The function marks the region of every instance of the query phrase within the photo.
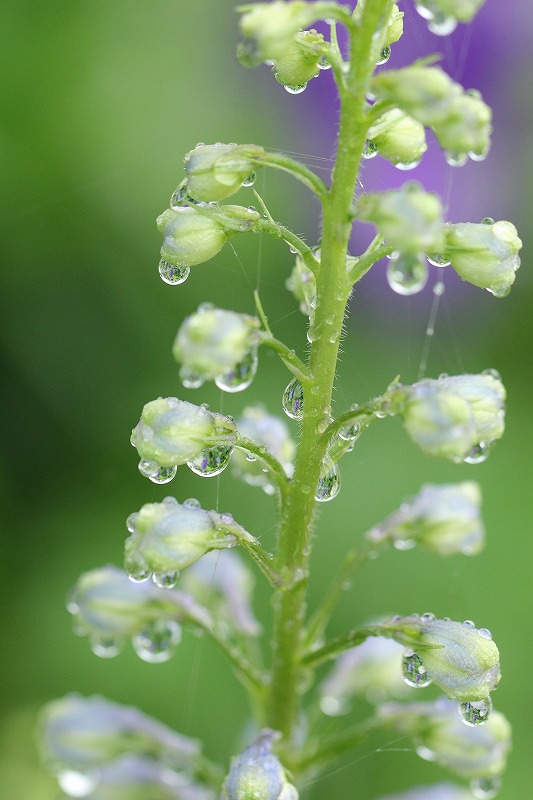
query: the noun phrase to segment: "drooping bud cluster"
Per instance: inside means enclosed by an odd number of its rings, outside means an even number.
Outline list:
[[[283,467],[287,475],[291,478],[293,470],[293,461],[297,447],[290,435],[288,427],[283,419],[268,413],[260,406],[246,407],[237,422],[239,434],[266,449],[270,454],[274,456]],[[232,455],[232,462],[235,474],[251,486],[261,486],[268,495],[275,490],[270,481],[268,472],[264,472],[264,462],[244,450],[236,447]]]
[[[471,480],[459,484],[425,485],[417,495],[403,503],[400,508],[368,532],[367,537],[370,541],[377,543],[388,540],[399,550],[406,550],[418,544],[435,553],[446,556],[455,554],[472,555],[477,554],[484,547],[484,528],[480,515],[481,494],[479,485]]]
[[[264,729],[256,741],[237,756],[231,760],[230,769],[223,786],[222,793],[222,800],[265,800],[298,800],[299,795],[296,789],[288,780],[284,769],[280,761],[273,751],[274,742],[279,738],[279,734],[269,729]]]

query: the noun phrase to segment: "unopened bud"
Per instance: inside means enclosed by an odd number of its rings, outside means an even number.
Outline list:
[[[446,247],[443,254],[451,263],[453,267],[462,279],[487,290],[497,297],[502,297],[508,294],[515,279],[516,271],[520,265],[519,249],[523,246],[514,225],[506,221],[494,222],[488,218],[486,223],[469,223],[447,224],[445,230]]]
[[[198,201],[220,201],[236,193],[254,170],[261,166],[261,161],[265,154],[264,149],[255,145],[219,144],[197,146],[185,156],[186,174],[187,183],[186,190],[188,195]]]
[[[157,219],[157,227],[164,237],[160,253],[163,260],[172,265],[181,269],[210,260],[222,249],[234,232],[226,230],[221,221],[215,220],[200,213],[193,207],[186,206],[181,208],[167,209]]]
[[[269,729],[264,729],[256,741],[237,756],[231,760],[230,769],[223,786],[222,793],[222,800],[298,800],[299,795],[296,789],[287,779],[285,771],[277,756],[273,752],[273,744],[280,735]]]
[[[324,36],[314,30],[300,31],[294,36],[293,44],[289,45],[283,54],[274,60],[273,72],[278,82],[290,88],[303,86],[312,78],[317,76],[319,72],[319,63],[323,57],[324,49]]]
[[[257,3],[241,6],[237,10],[244,13],[239,24],[244,40],[239,46],[237,52],[238,58],[245,67],[254,67],[265,61],[275,61],[283,57],[292,46],[296,35],[300,30],[309,26],[317,18],[312,4],[298,1],[288,2],[282,0],[266,3]]]
[[[414,165],[421,159],[427,148],[424,126],[416,120],[398,109],[391,109],[383,114],[373,126],[368,130],[367,139],[377,148],[379,155],[396,165]]]

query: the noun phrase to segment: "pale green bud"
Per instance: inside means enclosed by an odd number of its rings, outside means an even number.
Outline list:
[[[416,787],[403,792],[397,793],[393,795],[382,796],[377,800],[474,800],[470,791],[461,787],[452,784],[442,783],[433,785]]]
[[[237,525],[231,517],[204,510],[193,500],[180,505],[173,497],[168,497],[163,502],[145,504],[138,513],[128,517],[128,527],[131,533],[125,544],[125,564],[127,571],[131,574],[147,573],[172,574],[192,564],[211,550],[235,546],[241,541],[254,541],[253,537]]]
[[[479,9],[484,4],[485,0],[415,0],[415,5],[420,15],[429,20],[439,20],[450,17],[463,23],[471,21]]]
[[[482,160],[488,153],[490,146],[490,141],[492,113],[490,108],[482,99],[478,92],[473,91],[453,96],[448,113],[444,119],[433,126],[434,133],[442,148],[459,154],[468,153],[475,160]]]
[[[500,676],[499,651],[486,628],[477,629],[469,621],[463,623],[445,619],[435,619],[430,613],[422,616],[394,617],[383,625],[392,631],[393,638],[418,654],[429,678],[451,699],[467,702],[473,702],[486,699],[498,684]]]
[[[258,342],[257,329],[261,326],[258,319],[247,315],[211,307],[204,303],[196,313],[186,318],[179,330],[173,346],[173,354],[176,360],[182,364],[183,379],[192,374],[199,380],[212,379],[228,374],[244,360],[245,356],[256,349]]]
[[[156,757],[164,756],[175,764],[186,768],[200,753],[200,744],[195,740],[177,733],[133,707],[123,706],[98,696],[84,697],[77,694],[71,694],[45,705],[39,720],[39,736],[41,752],[46,765],[55,773],[65,769],[80,770],[102,766],[123,755],[134,754]]]
[[[223,440],[231,444],[235,441],[234,433],[235,425],[229,418],[211,412],[206,408],[170,397],[154,400],[145,405],[139,422],[132,432],[131,441],[142,459],[166,467],[184,464],[194,459],[207,447]]]
[[[164,237],[160,253],[163,260],[179,268],[184,268],[210,260],[222,249],[234,232],[226,230],[221,222],[203,215],[193,207],[185,206],[180,208],[168,209],[157,218],[157,227]]]
[[[293,472],[293,461],[297,450],[285,420],[270,414],[262,406],[253,406],[244,409],[241,416],[237,421],[237,428],[240,435],[263,447],[280,462],[288,476],[291,477]],[[245,452],[236,447],[232,455],[232,461],[235,474],[250,485],[263,487],[267,492],[272,488],[269,482],[269,476],[263,471],[264,463],[259,459],[250,462]]]
[[[294,37],[293,43],[287,48],[283,54],[274,60],[273,73],[278,82],[290,88],[303,86],[312,78],[317,76],[319,72],[319,64],[324,52],[324,36],[313,30],[299,31]]]
[[[251,4],[239,7],[238,11],[243,13],[240,23],[240,29],[244,39],[238,47],[237,55],[242,64],[247,67],[254,67],[265,61],[275,61],[282,58],[291,48],[294,42],[294,38],[301,29],[307,27],[317,18],[312,4],[298,1],[292,2],[285,2],[281,0],[276,0],[272,2]]]
[[[424,125],[398,109],[391,109],[383,114],[373,126],[368,130],[367,139],[379,149],[377,153],[395,165],[410,165],[419,161],[427,149]]]
[[[488,219],[486,223],[469,223],[447,224],[445,230],[446,247],[442,255],[450,261],[453,267],[462,279],[487,290],[497,297],[507,296],[515,279],[515,274],[521,262],[518,253],[522,246],[522,242],[514,225],[506,221],[494,222]]]
[[[232,758],[229,772],[225,780],[222,791],[222,800],[298,800],[299,795],[295,787],[288,782],[283,766],[277,757],[272,751],[274,742],[280,735],[269,729],[265,729],[254,743],[247,748],[239,755]]]
[[[428,550],[446,556],[458,553],[469,555],[477,554],[484,546],[484,529],[480,516],[481,493],[479,485],[471,480],[458,484],[430,485],[423,486],[419,494],[403,503],[400,508],[366,534],[370,540],[376,542],[387,540],[391,541],[397,549],[408,549],[416,544],[420,544]]]
[[[444,225],[442,219],[442,205],[437,195],[424,192],[417,183],[407,183],[401,189],[378,193],[362,194],[356,203],[360,218],[374,223],[385,240],[397,250],[403,253],[440,252],[444,242]]]
[[[255,170],[261,166],[261,161],[265,155],[264,149],[255,145],[243,145],[218,143],[213,145],[205,145],[197,146],[185,156],[184,160],[186,168],[186,190],[188,195],[198,201],[220,201],[236,193]]]

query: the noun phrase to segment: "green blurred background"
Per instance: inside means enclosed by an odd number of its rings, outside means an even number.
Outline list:
[[[276,334],[305,354],[305,321],[284,286],[292,257],[280,243],[243,236],[208,264],[195,268],[185,285],[169,288],[157,278],[159,236],[153,222],[182,176],[181,157],[199,141],[248,141],[297,153],[326,173],[333,150],[337,112],[329,75],[323,75],[301,96],[289,97],[265,69],[248,73],[235,62],[236,17],[228,0],[17,1],[0,10],[0,50],[2,95],[1,268],[2,451],[0,493],[4,510],[0,565],[3,600],[1,678],[0,781],[5,797],[52,798],[56,791],[37,766],[32,733],[38,706],[67,692],[100,693],[122,703],[133,704],[206,743],[206,753],[225,763],[242,741],[247,709],[231,671],[207,641],[188,636],[168,664],[147,665],[128,652],[109,662],[92,656],[86,640],[73,637],[63,599],[81,572],[109,562],[121,564],[126,515],[171,491],[181,500],[190,496],[229,512],[272,547],[274,518],[272,501],[256,489],[240,485],[229,474],[204,482],[182,467],[171,487],[154,487],[139,475],[128,437],[144,403],[160,395],[176,395],[237,416],[243,406],[262,401],[275,413],[288,375],[271,353],[261,353],[259,375],[246,395],[224,396],[210,387],[186,393],[180,386],[169,348],[182,318],[204,300],[251,313],[253,288],[258,287]],[[502,302],[445,274],[446,290],[438,314],[426,374],[500,368],[509,393],[507,434],[484,465],[459,467],[426,460],[410,446],[397,422],[388,419],[367,434],[342,465],[344,491],[320,512],[310,601],[315,604],[347,546],[426,482],[478,479],[484,492],[488,545],[480,558],[440,560],[422,552],[388,553],[365,568],[331,625],[334,633],[379,614],[430,611],[490,627],[502,653],[504,678],[495,700],[514,724],[515,744],[501,800],[530,796],[531,614],[533,493],[531,489],[531,225],[533,153],[530,140],[532,62],[527,42],[533,27],[527,3],[520,0],[503,20],[497,0],[488,0],[474,27],[451,47],[425,34],[423,22],[415,17],[403,58],[442,50],[457,73],[473,52],[486,99],[495,107],[495,153],[483,164],[456,170],[443,166],[440,155],[425,168],[429,184],[450,202],[450,218],[476,220],[486,215],[513,219],[524,239],[523,267],[510,297]],[[417,379],[432,300],[431,291],[410,299],[392,296],[379,265],[357,290],[347,328],[336,396],[337,409],[380,392],[398,372],[406,382]],[[386,791],[445,779],[444,771],[419,759],[404,741],[398,748],[382,736],[344,760],[345,769],[326,776],[311,789],[312,796],[373,798]],[[317,206],[289,181],[268,173],[256,182],[273,214],[315,244],[317,236]],[[390,174],[375,160],[367,165],[362,180],[368,190]],[[268,625],[268,594],[259,588],[256,613]],[[254,202],[249,189],[238,201]]]

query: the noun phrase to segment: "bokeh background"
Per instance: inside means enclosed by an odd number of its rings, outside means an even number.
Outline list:
[[[107,662],[92,655],[86,641],[72,636],[64,597],[81,572],[109,562],[121,564],[126,515],[169,491],[230,512],[271,547],[274,521],[272,500],[226,474],[206,482],[182,468],[171,487],[154,487],[139,475],[128,437],[144,403],[160,395],[175,395],[237,415],[245,405],[260,402],[277,412],[288,375],[272,354],[262,352],[259,375],[246,395],[222,396],[210,387],[186,393],[180,386],[169,348],[182,318],[203,301],[251,313],[253,288],[258,287],[276,334],[305,354],[305,321],[284,286],[292,256],[281,243],[243,236],[178,287],[166,287],[157,276],[159,237],[153,222],[182,176],[181,156],[199,141],[243,141],[297,154],[326,177],[334,154],[337,109],[330,73],[322,73],[301,96],[288,96],[265,68],[248,73],[236,63],[237,19],[228,0],[86,0],[81,2],[20,0],[0,10],[1,294],[2,425],[0,493],[2,506],[1,582],[2,612],[0,779],[5,797],[54,798],[56,790],[38,766],[33,739],[34,720],[42,703],[74,690],[136,705],[184,732],[205,739],[207,754],[225,763],[241,742],[247,714],[242,695],[228,666],[206,641],[187,636],[173,659],[164,665],[146,665],[129,652]],[[479,479],[483,489],[488,545],[479,558],[441,560],[421,552],[387,553],[366,567],[339,609],[331,630],[336,633],[378,614],[430,611],[490,627],[502,653],[504,678],[495,699],[514,725],[515,746],[500,798],[528,798],[531,784],[532,542],[531,440],[532,348],[531,210],[533,194],[531,11],[528,0],[488,0],[471,28],[460,27],[448,42],[428,33],[409,0],[402,0],[409,32],[393,49],[390,66],[399,66],[423,54],[439,52],[450,75],[481,92],[494,109],[494,146],[487,161],[456,169],[447,166],[434,143],[418,170],[406,175],[374,158],[360,176],[366,191],[416,178],[445,197],[449,219],[478,221],[486,215],[514,221],[524,240],[523,266],[509,298],[501,301],[434,269],[428,290],[410,299],[394,295],[385,283],[383,263],[364,279],[354,296],[339,374],[336,409],[379,393],[397,373],[406,383],[417,379],[426,347],[433,283],[442,276],[447,287],[438,311],[425,374],[499,368],[509,391],[507,434],[485,464],[459,467],[425,459],[408,442],[396,420],[386,420],[367,434],[342,464],[344,491],[320,513],[310,602],[316,603],[346,548],[423,483]],[[310,796],[374,798],[387,791],[445,779],[443,770],[419,760],[407,743],[392,745],[382,736],[345,759],[343,769],[310,786]],[[275,215],[314,244],[317,239],[317,206],[298,187],[274,174],[261,174],[256,185]],[[255,611],[268,627],[268,594],[259,587]],[[360,252],[367,234],[359,231],[352,252]],[[242,203],[255,202],[243,189]]]

